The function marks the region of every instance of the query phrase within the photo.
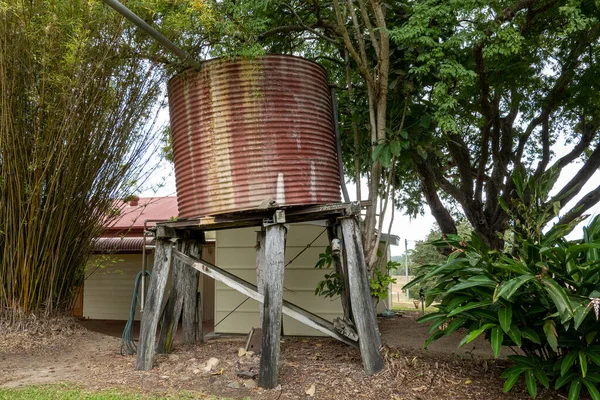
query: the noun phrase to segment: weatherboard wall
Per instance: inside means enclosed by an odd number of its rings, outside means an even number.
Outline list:
[[[320,297],[314,294],[316,286],[332,269],[323,270],[313,268],[319,258],[319,253],[324,252],[328,244],[326,232],[322,233],[325,227],[321,225],[301,224],[289,225],[287,236],[285,260],[286,264],[295,257],[312,241],[320,234],[322,234],[316,242],[285,268],[284,289],[284,299],[310,311],[330,321],[343,315],[340,300]],[[216,265],[256,285],[256,231],[260,228],[245,228],[241,229],[218,231],[216,239]],[[259,327],[259,303],[250,299],[225,319],[228,314],[244,301],[247,297],[220,283],[216,282],[215,311],[215,332],[247,334],[252,327]],[[284,315],[283,322],[284,335],[321,335],[321,333]]]

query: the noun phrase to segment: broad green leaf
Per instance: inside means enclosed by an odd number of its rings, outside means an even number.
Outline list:
[[[564,376],[570,369],[574,362],[577,357],[578,352],[572,351],[567,354],[563,359],[561,363],[560,372],[561,372],[561,376]]]
[[[530,370],[529,370],[525,372],[525,377],[526,385],[528,392],[532,398],[536,398],[537,394],[537,386],[535,377],[532,371]]]
[[[600,249],[600,243],[585,243],[583,244],[570,246],[566,249],[567,261],[575,257],[581,253],[590,249]]]
[[[459,344],[459,348],[465,344],[469,343],[474,340],[486,330],[498,325],[495,324],[486,324],[481,327],[468,333],[461,341]]]
[[[490,299],[486,299],[480,302],[471,302],[463,306],[457,308],[451,311],[448,315],[448,317],[451,317],[464,311],[465,311],[476,308],[484,307],[492,304],[492,300]]]
[[[529,366],[530,367],[534,368],[538,368],[539,366],[536,360],[536,359],[527,356],[517,355],[509,355],[508,358],[516,364]]]
[[[494,355],[495,359],[499,356],[502,345],[504,334],[502,328],[497,325],[491,329],[491,337],[490,339],[492,348]]]
[[[384,143],[380,143],[373,148],[372,155],[372,161],[377,161],[384,147],[386,147],[386,144]]]
[[[571,383],[568,396],[568,400],[578,400],[582,384],[581,378],[577,378]]]
[[[432,323],[429,327],[428,329],[428,333],[432,333],[435,331],[447,321],[445,318],[439,318],[439,319],[433,322]]]
[[[501,308],[498,311],[498,317],[500,324],[500,325],[504,331],[504,332],[508,332],[510,330],[512,319],[512,308],[509,304],[509,306]]]
[[[600,393],[593,382],[591,382],[585,379],[581,380],[586,387],[589,393],[592,398],[592,400],[600,400]]]
[[[503,388],[503,390],[505,393],[512,389],[518,380],[520,376],[526,369],[526,367],[512,367],[510,368],[502,374],[502,378],[506,378]]]
[[[452,310],[459,306],[466,301],[472,299],[472,296],[464,295],[457,295],[453,296],[446,296],[442,302],[442,304],[446,306],[446,310]]]
[[[547,389],[548,389],[550,385],[548,377],[546,373],[543,368],[537,368],[533,370],[533,372],[538,381]]]
[[[487,277],[482,275],[478,275],[480,276],[475,276],[471,277],[465,281],[460,282],[448,290],[448,293],[457,291],[472,287],[482,286],[486,287],[490,287],[492,288],[496,286],[496,282],[493,281]]]
[[[392,158],[392,154],[389,145],[385,145],[381,152],[379,156],[379,162],[380,160],[382,166],[386,168],[390,166]]]
[[[555,322],[552,320],[546,320],[543,327],[544,333],[546,334],[546,338],[548,342],[548,343],[555,352],[557,351],[557,335]]]
[[[402,148],[401,143],[397,140],[395,140],[390,142],[390,150],[392,155],[396,157],[398,157],[400,154]]]
[[[510,377],[511,376],[516,375],[518,376],[530,367],[527,366],[517,365],[518,366],[513,366],[507,369],[501,374],[501,378],[505,379]]]
[[[445,331],[444,330],[444,335],[448,336],[464,325],[468,318],[459,316],[459,317],[454,318],[448,325]]]
[[[575,329],[578,329],[583,321],[584,321],[591,309],[591,307],[589,308],[584,305],[585,304],[580,304],[575,308],[574,313],[574,320],[575,324],[574,325]]]
[[[516,326],[512,326],[510,330],[507,333],[508,335],[518,347],[522,347],[521,332]]]
[[[426,340],[424,344],[424,348],[426,348],[434,341],[438,339],[442,336],[443,336],[443,331],[439,330],[434,333]]]
[[[589,371],[588,374],[588,376],[586,378],[587,381],[600,384],[600,374]]]
[[[542,344],[538,334],[532,329],[527,327],[522,327],[521,332],[522,337],[527,339],[534,343],[538,344]]]
[[[583,351],[588,357],[594,363],[599,366],[600,366],[600,351],[598,351],[590,350],[589,348]]]
[[[588,366],[587,358],[585,353],[581,351],[577,354],[579,354],[579,361],[583,378],[585,378],[587,374]]]
[[[591,344],[594,340],[596,338],[598,331],[591,331],[587,333],[585,337],[588,344]]]
[[[498,298],[503,297],[508,300],[509,300],[516,291],[525,283],[535,278],[535,276],[531,274],[526,274],[510,280],[503,283],[497,291],[494,299],[494,303]]]
[[[441,312],[437,312],[435,313],[427,314],[417,319],[416,320],[417,323],[422,323],[431,321],[438,318],[446,318],[446,313]]]
[[[568,374],[561,376],[556,380],[555,385],[555,389],[558,389],[563,386],[577,376],[576,372],[570,371]]]
[[[467,260],[463,258],[455,258],[452,260],[450,260],[444,264],[441,265],[436,268],[428,273],[423,277],[424,280],[428,280],[433,277],[440,274],[440,272],[445,271],[451,268],[457,268],[461,269],[464,268],[464,264],[468,264]]]
[[[541,282],[545,287],[547,292],[553,301],[557,308],[561,317],[561,321],[564,323],[573,317],[573,311],[571,307],[571,304],[564,289],[558,285],[556,281],[548,276],[544,276]]]

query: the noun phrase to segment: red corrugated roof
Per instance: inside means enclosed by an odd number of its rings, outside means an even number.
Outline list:
[[[143,229],[145,220],[168,220],[178,216],[177,197],[171,196],[169,197],[154,197],[140,198],[137,205],[132,205],[123,203],[119,204],[121,214],[118,219],[108,224],[107,229],[111,231],[130,230],[134,230]],[[146,226],[154,226],[155,222],[149,222]]]

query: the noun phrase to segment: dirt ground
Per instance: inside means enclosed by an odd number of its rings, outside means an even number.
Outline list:
[[[367,377],[363,372],[358,350],[327,338],[285,337],[281,344],[279,387],[273,390],[261,390],[252,379],[241,379],[236,374],[236,370],[257,370],[258,356],[239,355],[238,351],[246,339],[241,337],[212,339],[205,343],[192,346],[177,345],[173,355],[156,355],[154,370],[145,372],[135,371],[135,356],[123,356],[119,354],[120,338],[81,328],[74,328],[52,333],[50,340],[47,333],[32,332],[0,341],[0,387],[16,387],[25,385],[69,382],[86,389],[95,390],[111,388],[128,391],[161,395],[183,390],[197,394],[200,399],[208,394],[232,398],[273,399],[294,399],[303,398],[348,400],[350,396],[357,399],[457,399],[529,399],[521,382],[508,395],[502,392],[503,381],[499,377],[506,365],[506,361],[493,359],[487,343],[479,339],[459,351],[456,347],[462,336],[458,334],[433,343],[428,350],[423,350],[422,345],[427,335],[427,326],[415,322],[417,313],[406,313],[401,317],[380,319],[380,330],[386,346],[384,350],[386,368],[375,376]],[[543,399],[556,399],[567,398],[562,395],[541,390],[537,397]],[[208,369],[205,364],[213,357],[219,362]]]

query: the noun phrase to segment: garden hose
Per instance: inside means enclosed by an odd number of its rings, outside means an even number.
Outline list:
[[[146,270],[144,272],[140,271],[136,276],[134,290],[130,310],[129,316],[122,335],[122,339],[120,353],[122,355],[128,354],[129,355],[135,354],[137,350],[137,347],[133,339],[133,329],[135,313],[138,300],[138,292],[141,279],[143,274],[148,276],[152,273]],[[126,349],[126,352],[123,350]]]

